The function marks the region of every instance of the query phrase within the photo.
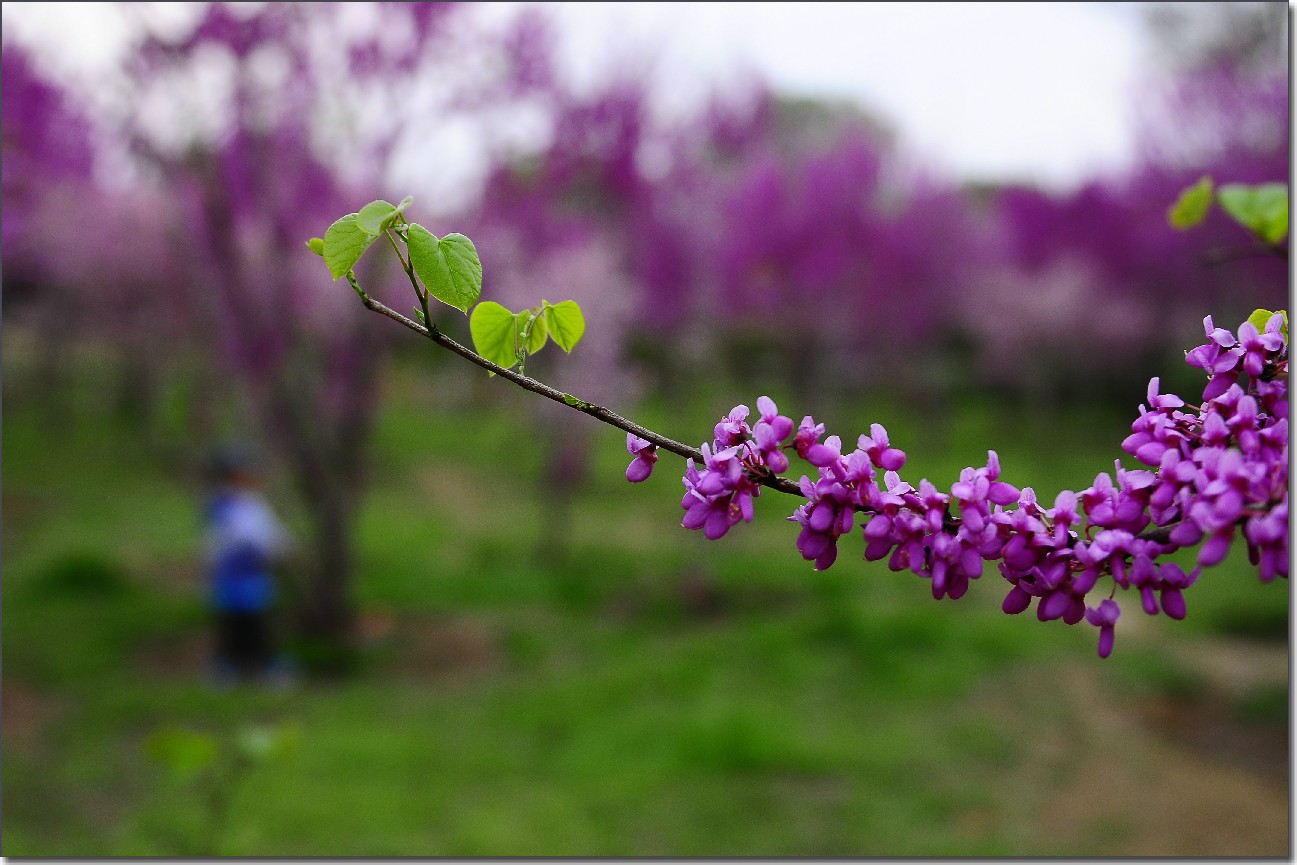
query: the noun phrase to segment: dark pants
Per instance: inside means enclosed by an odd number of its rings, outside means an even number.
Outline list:
[[[255,674],[265,672],[275,659],[269,611],[241,612],[220,611],[217,615],[217,659],[219,663],[241,674]]]

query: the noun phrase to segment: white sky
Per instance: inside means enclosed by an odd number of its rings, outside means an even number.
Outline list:
[[[1049,185],[1067,185],[1095,170],[1117,167],[1132,154],[1130,99],[1144,51],[1136,6],[1106,3],[884,3],[581,3],[547,3],[561,18],[573,68],[587,77],[605,60],[637,44],[659,45],[667,92],[699,93],[698,80],[723,80],[744,66],[759,71],[780,90],[801,94],[826,94],[854,99],[897,126],[902,145],[924,161],[959,177],[1032,180]]]
[[[722,86],[742,69],[753,70],[784,92],[851,97],[895,126],[910,157],[962,178],[1032,181],[1063,188],[1094,172],[1119,167],[1131,154],[1131,87],[1139,79],[1144,53],[1137,6],[1119,3],[601,3],[481,3],[475,11],[491,20],[511,15],[522,5],[544,5],[560,18],[568,70],[579,79],[590,79],[609,59],[636,48],[656,52],[665,102],[684,109],[712,83]],[[111,62],[128,30],[110,4],[50,3],[3,3],[5,26],[59,48],[60,62],[90,65]]]

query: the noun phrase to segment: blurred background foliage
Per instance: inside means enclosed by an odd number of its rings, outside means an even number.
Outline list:
[[[120,69],[91,88],[59,79],[38,52],[7,36],[3,46],[4,822],[6,855],[1282,855],[1287,852],[1288,597],[1235,557],[1194,586],[1185,623],[1122,620],[1115,658],[1099,665],[1090,632],[1001,616],[995,578],[960,604],[932,604],[921,585],[849,558],[817,574],[794,553],[787,502],[766,500],[758,523],[715,546],[679,529],[678,493],[665,462],[645,488],[628,488],[621,437],[480,374],[358,306],[302,243],[369,199],[416,194],[415,220],[474,238],[485,264],[485,296],[510,306],[573,297],[586,309],[588,335],[572,356],[537,355],[531,374],[686,441],[705,439],[719,414],[766,392],[792,417],[810,413],[847,438],[881,421],[911,456],[907,474],[945,481],[997,448],[1008,480],[1051,497],[1110,468],[1151,375],[1185,395],[1202,385],[1180,359],[1199,339],[1203,314],[1231,327],[1257,307],[1287,307],[1288,274],[1218,212],[1188,234],[1167,227],[1166,207],[1199,176],[1254,184],[1289,176],[1286,7],[1269,3],[1153,6],[1147,25],[1159,58],[1137,102],[1141,156],[1129,169],[1053,193],[1027,186],[960,183],[912,164],[884,119],[848,103],[782,95],[757,82],[670,122],[651,111],[643,60],[630,57],[592,89],[575,89],[557,73],[554,25],[542,6],[485,29],[459,3],[198,5],[186,27],[161,28],[144,3],[122,6],[136,33]],[[272,459],[271,495],[305,543],[282,623],[309,678],[296,692],[211,692],[200,681],[208,640],[197,546],[201,458],[231,436],[259,442]],[[170,794],[146,746],[161,728],[215,737],[253,725],[288,725],[300,744],[291,760],[242,768],[215,831],[199,800]],[[470,128],[487,167],[478,193],[452,209],[399,178],[434,128]],[[359,276],[389,306],[409,307],[398,270],[371,252]],[[467,324],[448,310],[438,325],[463,339]]]

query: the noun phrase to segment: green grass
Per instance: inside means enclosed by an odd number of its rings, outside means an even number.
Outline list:
[[[1003,584],[991,569],[962,602],[933,603],[922,580],[861,562],[855,537],[832,570],[816,574],[794,551],[793,500],[769,491],[758,501],[758,519],[715,544],[680,528],[678,465],[666,458],[644,485],[626,485],[624,437],[590,422],[589,480],[565,512],[544,492],[542,443],[525,428],[530,397],[488,381],[466,383],[471,410],[439,402],[412,365],[396,370],[375,439],[374,480],[359,521],[357,594],[363,611],[394,623],[366,646],[351,679],[307,682],[291,692],[211,690],[199,678],[207,622],[197,561],[197,490],[135,448],[133,428],[90,406],[71,424],[52,429],[30,405],[6,405],[4,424],[4,855],[54,857],[216,855],[271,856],[820,856],[1087,855],[1057,839],[1023,836],[1006,817],[1022,806],[994,785],[1026,760],[1020,729],[1067,729],[1068,718],[1047,706],[1008,725],[974,699],[992,683],[1055,664],[1095,665],[1124,688],[1169,687],[1167,667],[1149,662],[1151,649],[1122,652],[1099,668],[1092,630],[999,614]],[[879,419],[911,456],[911,473],[942,480],[997,447],[1008,481],[1033,482],[1043,499],[1111,467],[1123,421],[1079,412],[1054,419],[977,403],[946,407],[940,423],[887,404],[829,421],[849,434]],[[284,760],[252,768],[234,796],[228,829],[209,838],[198,785],[173,781],[143,756],[149,732],[173,724],[224,735],[249,722],[299,724],[300,747]],[[1263,586],[1236,557],[1190,590],[1188,621],[1148,623],[1157,640],[1274,629],[1287,616],[1286,586]],[[645,404],[636,416],[669,434],[700,441],[733,398],[712,392],[683,405]],[[1276,716],[1278,697],[1263,693],[1248,704],[1255,716]],[[966,814],[996,813],[989,830],[970,828]]]

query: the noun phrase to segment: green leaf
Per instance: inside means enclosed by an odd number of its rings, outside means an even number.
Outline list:
[[[316,237],[311,237],[306,243],[309,249],[314,253],[323,257],[324,253],[324,242],[322,238]]]
[[[485,301],[475,307],[470,318],[470,331],[477,354],[507,369],[516,363],[517,321],[516,315],[503,306],[492,301]]]
[[[1213,182],[1210,176],[1203,176],[1198,182],[1184,189],[1180,194],[1177,200],[1168,210],[1168,222],[1175,228],[1185,230],[1199,225],[1207,215],[1213,201]]]
[[[1280,244],[1289,234],[1288,186],[1283,183],[1268,183],[1254,186],[1239,184],[1228,184],[1220,187],[1217,196],[1222,206],[1233,219],[1269,244]]]
[[[170,727],[156,730],[147,737],[144,746],[146,756],[163,765],[170,773],[183,777],[195,777],[213,765],[217,757],[217,744],[214,736],[180,727]]]
[[[1275,184],[1268,195],[1262,194],[1261,208],[1264,215],[1260,233],[1265,242],[1275,245],[1281,244],[1289,237],[1290,224],[1288,187],[1284,184]]]
[[[1257,309],[1248,317],[1248,322],[1252,323],[1260,332],[1264,332],[1267,324],[1276,311],[1264,309]],[[1288,321],[1286,309],[1278,311],[1282,316],[1281,332],[1287,340],[1288,328]]]
[[[585,329],[585,322],[583,314],[579,306],[575,301],[568,300],[553,305],[543,301],[544,313],[547,323],[550,338],[569,354],[581,338]]]
[[[377,235],[382,233],[397,213],[396,207],[385,200],[375,200],[364,206],[357,215],[357,224],[359,228],[369,234]]]
[[[475,248],[470,239],[460,234],[451,234],[439,239],[420,225],[412,223],[408,229],[410,262],[417,275],[434,298],[466,313],[480,297],[482,285],[482,267]]]
[[[334,279],[341,277],[351,270],[372,242],[376,239],[377,235],[368,233],[361,229],[357,223],[358,214],[353,213],[345,216],[334,222],[327,231],[323,240],[323,255],[325,263]]]
[[[547,340],[547,329],[544,314],[538,314],[531,325],[526,344],[526,350],[529,355],[534,354],[543,348]],[[521,342],[522,335],[527,326],[529,321],[536,310],[529,309],[520,312],[516,315],[518,334],[518,338]]]

